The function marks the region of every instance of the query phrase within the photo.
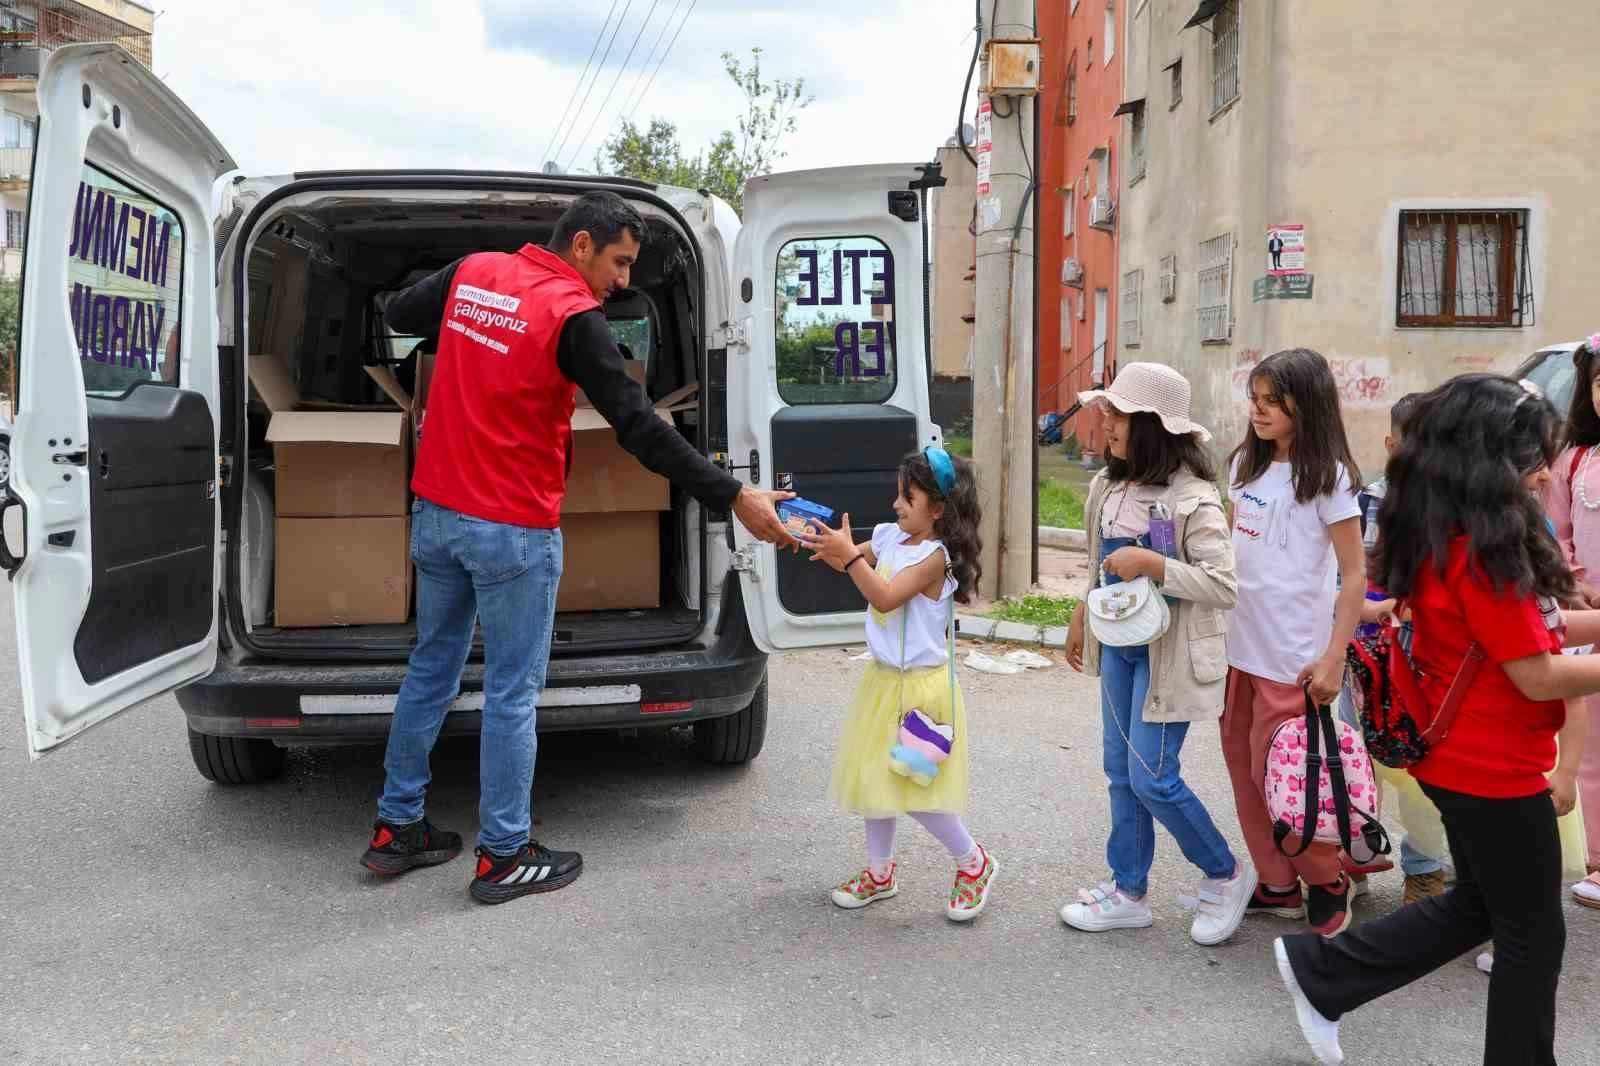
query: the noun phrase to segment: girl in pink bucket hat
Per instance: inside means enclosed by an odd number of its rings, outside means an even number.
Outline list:
[[[1090,486],[1084,518],[1091,557],[1099,564],[1084,601],[1072,618],[1067,654],[1073,669],[1100,676],[1104,766],[1109,782],[1111,824],[1106,853],[1111,878],[1061,908],[1065,924],[1089,932],[1151,926],[1154,917],[1145,900],[1155,847],[1154,823],[1161,822],[1203,878],[1196,896],[1183,900],[1196,911],[1190,936],[1203,946],[1223,943],[1239,928],[1257,883],[1253,867],[1235,856],[1204,806],[1180,775],[1180,753],[1191,723],[1218,720],[1224,701],[1226,613],[1235,600],[1234,556],[1214,469],[1202,446],[1210,434],[1190,418],[1190,384],[1180,373],[1164,365],[1136,363],[1123,367],[1109,389],[1081,393],[1081,402],[1105,409],[1108,464]],[[1103,612],[1120,584],[1154,600],[1145,606],[1167,614],[1167,625],[1136,630],[1103,623]]]

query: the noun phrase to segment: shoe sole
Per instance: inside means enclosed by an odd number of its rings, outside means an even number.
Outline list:
[[[830,895],[831,902],[839,908],[849,910],[861,909],[877,901],[893,898],[899,894],[898,884],[892,888],[875,894],[865,899],[860,899],[835,889]]]
[[[1315,1012],[1315,1008],[1311,1005],[1298,984],[1282,938],[1274,940],[1274,954],[1278,972],[1294,1006],[1297,1021],[1304,1040],[1323,1066],[1340,1066],[1344,1060],[1342,1052],[1324,1054],[1313,1038],[1312,1018],[1307,1015]]]
[[[1070,904],[1060,910],[1059,915],[1063,923],[1069,927],[1079,931],[1092,933],[1125,929],[1139,929],[1152,927],[1155,917],[1147,910],[1144,915],[1132,918],[1098,919],[1092,924],[1086,924],[1075,921],[1069,917],[1067,911],[1074,904]]]
[[[1342,919],[1336,928],[1332,928],[1325,930],[1313,926],[1311,930],[1326,940],[1332,940],[1348,930],[1353,921],[1353,906],[1356,893],[1352,887],[1346,891],[1344,899],[1344,908],[1342,912]],[[1357,882],[1351,881],[1352,886]]]
[[[1303,904],[1298,907],[1285,907],[1249,909],[1247,904],[1246,916],[1264,916],[1295,920],[1301,920],[1306,918],[1306,909]]]
[[[1593,900],[1573,893],[1573,899],[1578,905],[1589,909],[1600,910],[1600,900]]]
[[[1253,867],[1246,866],[1248,886],[1240,895],[1233,914],[1231,914],[1222,932],[1203,938],[1195,934],[1191,925],[1191,938],[1200,946],[1215,946],[1225,942],[1235,934],[1244,921],[1245,913],[1259,883],[1259,877]]]
[[[478,902],[491,905],[507,902],[525,895],[553,892],[571,885],[582,874],[582,863],[564,874],[539,882],[526,883],[513,886],[502,886],[474,879],[469,885],[469,894]]]
[[[443,849],[398,855],[369,848],[361,860],[361,865],[379,877],[394,877],[416,868],[440,865],[450,861],[460,854],[461,847],[451,849]]]
[[[989,881],[977,905],[969,910],[961,911],[956,910],[947,904],[946,916],[950,921],[961,923],[972,921],[985,910],[1000,868],[998,861],[989,856],[991,869]]]

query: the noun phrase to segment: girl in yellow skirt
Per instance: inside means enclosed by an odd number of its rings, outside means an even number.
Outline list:
[[[971,921],[985,908],[999,864],[971,836],[960,817],[967,804],[969,731],[953,660],[953,601],[968,602],[979,575],[979,504],[971,465],[932,445],[901,463],[894,522],[876,526],[869,542],[855,543],[846,513],[841,528],[805,538],[817,559],[850,576],[870,606],[865,636],[872,656],[847,716],[829,787],[830,797],[865,818],[868,866],[832,890],[833,903],[854,910],[898,894],[893,845],[898,815],[908,814],[942,842],[956,861],[956,873],[944,913],[951,921]]]

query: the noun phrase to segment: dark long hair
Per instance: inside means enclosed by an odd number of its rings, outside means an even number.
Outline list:
[[[943,513],[934,525],[934,532],[945,545],[950,559],[950,573],[957,583],[955,598],[960,603],[969,603],[982,572],[980,527],[981,512],[976,485],[974,464],[964,459],[952,456],[957,481],[948,496],[942,492],[926,456],[919,451],[906,456],[900,465],[898,477],[900,490],[904,495],[911,484],[918,487],[932,500],[944,505]]]
[[[1265,380],[1273,395],[1293,419],[1295,432],[1290,458],[1296,499],[1303,504],[1336,490],[1342,473],[1348,473],[1350,491],[1354,494],[1362,483],[1359,468],[1351,452],[1341,414],[1337,385],[1327,361],[1318,353],[1304,347],[1281,351],[1263,360],[1251,373],[1247,385],[1253,405],[1255,385]],[[1229,458],[1238,465],[1234,485],[1238,489],[1263,476],[1274,460],[1274,443],[1257,437],[1253,424],[1248,426],[1244,439]]]
[[[1491,374],[1463,374],[1422,397],[1405,428],[1400,445],[1387,464],[1387,492],[1378,514],[1379,538],[1373,562],[1374,580],[1391,595],[1409,595],[1422,568],[1430,559],[1442,577],[1453,538],[1466,534],[1477,567],[1501,589],[1512,588],[1520,595],[1539,594],[1566,600],[1573,592],[1574,581],[1546,524],[1541,504],[1525,486],[1527,476],[1553,461],[1558,451],[1558,416],[1551,405],[1510,378]]]
[[[1176,435],[1167,431],[1156,414],[1136,411],[1130,415],[1127,438],[1127,459],[1110,457],[1107,463],[1108,478],[1113,481],[1131,481],[1138,484],[1157,486],[1169,485],[1180,468],[1187,467],[1197,477],[1209,483],[1216,483],[1216,471],[1210,459],[1191,434]]]
[[[1586,342],[1572,354],[1575,371],[1571,403],[1563,436],[1565,444],[1590,447],[1600,444],[1600,414],[1596,411],[1593,400],[1593,378],[1597,368],[1597,354]]]

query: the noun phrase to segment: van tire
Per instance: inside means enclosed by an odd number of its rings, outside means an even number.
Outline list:
[[[188,734],[191,755],[197,769],[206,780],[225,785],[247,785],[271,781],[282,774],[287,752],[268,740],[203,735],[190,728]]]
[[[768,711],[768,683],[764,677],[749,705],[735,714],[694,723],[694,738],[696,753],[702,761],[724,765],[738,765],[748,763],[760,753],[764,743]]]

